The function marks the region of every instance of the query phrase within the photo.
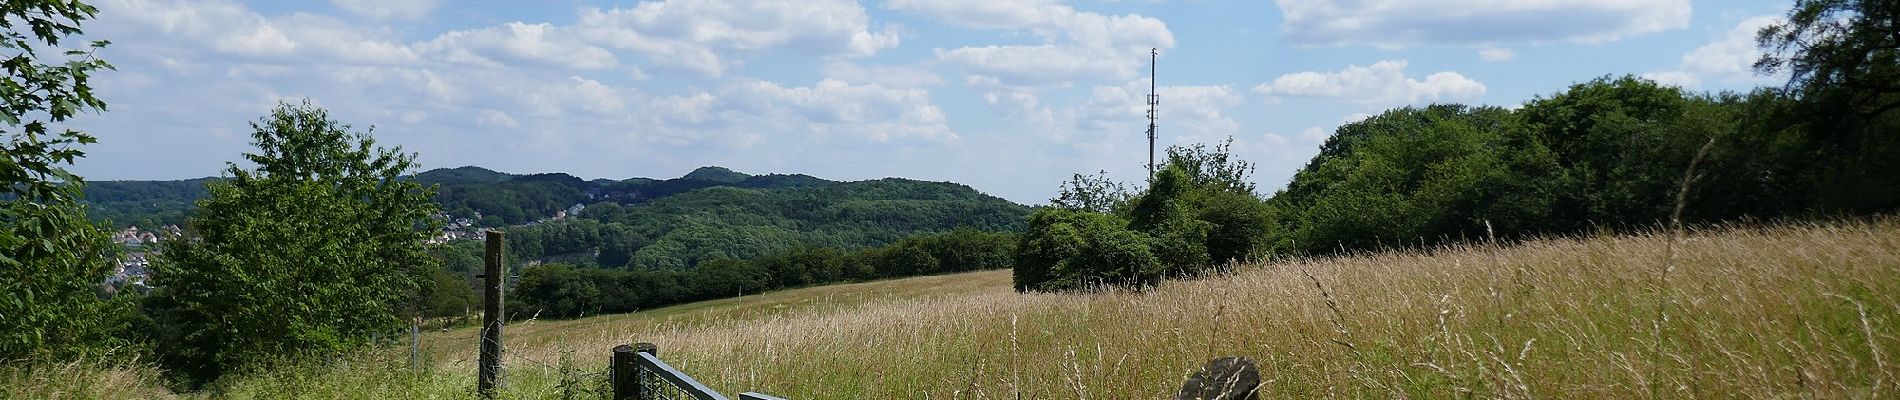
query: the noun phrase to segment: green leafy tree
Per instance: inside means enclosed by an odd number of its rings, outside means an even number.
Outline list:
[[[1769,122],[1768,134],[1784,131],[1794,135],[1770,135],[1778,145],[1793,142],[1792,161],[1803,162],[1801,180],[1811,185],[1802,192],[1810,194],[1813,210],[1827,212],[1879,212],[1900,208],[1900,133],[1900,62],[1900,2],[1857,0],[1797,0],[1784,22],[1763,28],[1756,37],[1765,54],[1754,65],[1759,73],[1789,72],[1789,79],[1782,92],[1796,100],[1794,106]]]
[[[1537,143],[1548,146],[1562,172],[1554,178],[1556,190],[1551,215],[1555,229],[1575,231],[1591,225],[1618,227],[1653,224],[1665,218],[1673,205],[1674,190],[1684,169],[1699,147],[1711,139],[1733,131],[1735,119],[1711,99],[1685,94],[1681,89],[1630,76],[1581,82],[1556,95],[1528,102],[1516,115]]]
[[[1051,199],[1051,204],[1058,208],[1104,212],[1111,212],[1127,203],[1133,197],[1125,185],[1108,177],[1106,171],[1100,171],[1095,175],[1074,174],[1071,180],[1062,184],[1057,197]]]
[[[457,318],[467,316],[478,304],[477,297],[469,279],[464,275],[453,273],[441,267],[427,271],[426,281],[419,282],[415,313],[422,317],[435,318]]]
[[[1232,139],[1210,148],[1199,145],[1169,147],[1167,160],[1150,184],[1149,189],[1133,200],[1129,212],[1131,227],[1157,238],[1167,249],[1157,249],[1172,265],[1172,273],[1178,275],[1188,274],[1261,255],[1266,249],[1272,227],[1267,204],[1254,193],[1254,185],[1248,178],[1253,170],[1252,164],[1231,154]]]
[[[414,169],[414,155],[376,146],[374,139],[330,118],[325,111],[306,102],[300,105],[282,104],[254,124],[253,142],[260,151],[244,155],[256,168],[227,167],[229,179],[210,184],[210,197],[200,201],[183,239],[164,242],[156,267],[158,319],[176,330],[160,337],[160,358],[168,370],[200,384],[227,372],[300,357],[330,355],[366,344],[374,334],[398,330],[404,325],[396,310],[415,293],[418,272],[439,268],[422,243],[439,229],[429,189],[403,176]]]
[[[1055,291],[1092,289],[1104,286],[1121,286],[1138,288],[1155,285],[1164,276],[1165,268],[1152,250],[1154,239],[1143,233],[1127,229],[1127,222],[1117,216],[1095,212],[1049,208],[1043,208],[1032,214],[1029,220],[1029,230],[1022,235],[1015,255],[1014,286],[1018,291]]]
[[[1766,51],[1754,65],[1757,71],[1770,74],[1785,71],[1791,75],[1786,89],[1800,97],[1811,98],[1858,117],[1872,117],[1900,107],[1900,37],[1900,3],[1880,0],[1797,0],[1784,22],[1765,27],[1758,32],[1757,41]]]
[[[105,103],[91,92],[90,74],[111,66],[91,53],[107,44],[98,40],[79,50],[59,47],[64,38],[82,33],[80,23],[96,16],[96,8],[77,1],[10,1],[0,5],[0,45],[5,51],[0,62],[6,73],[0,76],[0,127],[6,138],[0,145],[0,361],[50,353],[56,356],[109,345],[102,336],[106,328],[100,316],[107,307],[92,290],[109,274],[106,236],[89,223],[79,202],[83,181],[63,168],[84,155],[79,146],[96,142],[94,137],[78,130],[57,128],[81,112],[105,110]]]
[[[1309,253],[1327,253],[1344,249],[1361,250],[1402,243],[1435,242],[1452,238],[1485,236],[1485,221],[1495,221],[1502,233],[1514,233],[1542,224],[1550,204],[1548,183],[1554,179],[1555,163],[1537,139],[1513,128],[1510,112],[1499,108],[1436,104],[1428,107],[1395,109],[1339,128],[1312,163],[1295,175],[1293,182],[1273,200],[1299,217],[1291,240]]]

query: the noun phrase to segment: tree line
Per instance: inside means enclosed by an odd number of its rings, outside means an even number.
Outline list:
[[[1015,253],[1018,290],[1063,290],[1110,285],[1144,287],[1166,277],[1217,271],[1224,263],[1278,256],[1319,256],[1402,247],[1424,247],[1481,238],[1502,239],[1646,229],[1664,221],[1679,206],[1686,223],[1815,218],[1891,212],[1900,207],[1900,36],[1893,36],[1900,7],[1892,2],[1837,2],[1798,0],[1787,21],[1761,30],[1760,45],[1769,52],[1754,65],[1762,72],[1790,71],[1787,86],[1740,93],[1696,94],[1633,76],[1598,78],[1528,102],[1518,109],[1450,104],[1395,109],[1339,127],[1283,190],[1261,200],[1242,179],[1250,169],[1221,146],[1208,153],[1197,148],[1170,148],[1168,161],[1138,193],[1105,178],[1077,175],[1048,208],[1034,213]],[[1676,195],[1685,184],[1690,190],[1679,204]]]
[[[523,269],[517,311],[540,310],[554,316],[632,310],[782,287],[1013,266],[1021,290],[1067,290],[1105,285],[1148,286],[1164,278],[1218,272],[1234,262],[1284,255],[1318,255],[1449,242],[1482,235],[1509,238],[1644,228],[1676,206],[1670,188],[1691,183],[1685,214],[1691,221],[1790,218],[1889,212],[1900,205],[1900,36],[1893,35],[1900,3],[1797,0],[1787,22],[1763,29],[1761,71],[1790,71],[1788,86],[1739,94],[1695,94],[1632,77],[1595,79],[1513,109],[1448,105],[1396,109],[1340,128],[1285,189],[1263,199],[1248,181],[1251,165],[1232,156],[1227,146],[1173,148],[1145,187],[1135,192],[1100,177],[1077,176],[1049,206],[1022,217],[970,216],[1009,207],[969,202],[952,187],[875,181],[847,189],[834,185],[778,191],[713,186],[632,206],[603,205],[580,221],[519,230],[523,252],[571,256],[606,268],[547,263]],[[85,181],[65,170],[95,138],[64,123],[79,113],[104,111],[105,103],[91,93],[90,74],[112,67],[92,55],[104,41],[62,48],[98,10],[78,1],[25,1],[0,4],[6,68],[0,123],[8,133],[0,153],[0,308],[0,361],[42,362],[88,356],[154,360],[185,386],[200,387],[236,372],[334,357],[404,328],[403,319],[471,295],[454,265],[468,261],[467,243],[429,249],[424,241],[440,231],[435,188],[412,179],[415,154],[387,148],[310,104],[282,104],[253,123],[251,169],[229,164],[186,219],[185,238],[161,243],[150,297],[103,297],[95,290],[111,268],[113,248],[80,203]],[[968,229],[920,237],[866,227],[894,225],[917,232],[939,232],[929,224],[946,222],[1025,232],[1019,236]],[[699,181],[751,180],[713,169]],[[596,246],[564,247],[588,241],[552,238],[591,234]],[[1697,175],[1682,172],[1696,158],[1707,164]],[[734,226],[767,227],[726,237]]]
[[[625,269],[590,267],[564,263],[544,263],[523,267],[509,299],[510,318],[564,318],[598,314],[629,312],[703,300],[718,299],[787,288],[1003,268],[1009,268],[1016,234],[1004,232],[987,232],[969,228],[958,228],[944,233],[912,235],[889,245],[852,251],[835,247],[807,246],[753,259],[716,258],[686,269],[649,268]]]

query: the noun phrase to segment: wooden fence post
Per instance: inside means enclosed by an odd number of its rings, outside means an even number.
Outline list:
[[[501,374],[502,330],[504,321],[503,296],[504,279],[506,272],[504,266],[504,232],[489,230],[485,236],[486,244],[484,272],[484,309],[478,371],[478,394],[484,398],[491,399],[495,397],[495,385]]]
[[[642,393],[643,389],[638,380],[638,353],[646,353],[657,357],[657,345],[643,342],[632,345],[620,345],[613,348],[610,369],[610,377],[613,394],[612,398],[616,400],[636,400],[644,398],[647,393]]]
[[[420,351],[420,345],[419,326],[422,318],[418,316],[411,319],[412,324],[411,329],[412,371],[420,371],[419,357]]]
[[[610,375],[613,400],[638,400],[636,376],[636,354],[631,345],[616,345],[612,350],[612,357],[610,363]]]

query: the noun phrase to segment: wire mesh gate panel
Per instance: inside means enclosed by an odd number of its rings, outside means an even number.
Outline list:
[[[635,381],[639,386],[640,400],[729,400],[727,398],[667,364],[650,353],[636,351]]]
[[[724,396],[657,358],[657,346],[650,343],[639,343],[631,346],[623,345],[614,348],[611,372],[615,399],[646,400],[730,400]],[[785,400],[768,395],[749,392],[740,395],[739,400]]]

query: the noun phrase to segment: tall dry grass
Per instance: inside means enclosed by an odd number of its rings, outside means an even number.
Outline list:
[[[615,316],[561,323],[560,329],[518,329],[511,340],[512,356],[536,361],[567,357],[604,362],[612,345],[646,340],[661,345],[661,357],[722,391],[755,390],[793,398],[1162,398],[1171,394],[1190,371],[1213,356],[1241,355],[1258,360],[1269,397],[1531,398],[1758,397],[1885,398],[1900,396],[1895,356],[1900,346],[1900,219],[1764,227],[1736,226],[1688,232],[1672,250],[1668,232],[1632,236],[1537,240],[1503,248],[1471,245],[1255,265],[1228,276],[1172,282],[1146,293],[1018,294],[1009,290],[1006,270],[883,283],[885,289],[957,287],[918,297],[891,296],[863,301],[812,301],[800,308],[736,302],[661,316]],[[442,362],[462,369],[473,350],[451,350]],[[469,331],[435,335],[431,340],[472,342]],[[1665,283],[1655,277],[1667,257],[1675,265]],[[776,294],[790,300],[803,294],[793,291]]]
[[[170,399],[175,397],[165,386],[157,371],[141,365],[137,360],[120,360],[81,359],[50,363],[0,365],[0,399]]]
[[[1669,233],[1531,241],[1503,248],[1483,244],[1252,265],[1227,276],[1170,282],[1145,293],[1017,294],[1004,270],[785,291],[628,314],[564,321],[522,321],[509,326],[506,399],[600,396],[608,348],[642,340],[660,344],[662,358],[723,392],[754,390],[797,399],[1166,398],[1196,366],[1215,356],[1240,355],[1258,361],[1268,398],[1404,397],[1409,398],[1732,398],[1892,398],[1900,395],[1900,336],[1900,217],[1872,221],[1716,228],[1689,232],[1671,249]],[[177,397],[254,398],[470,398],[474,390],[475,331],[468,329],[424,335],[425,367],[411,371],[405,349],[383,349],[338,362],[280,369],[221,382],[215,391]],[[150,368],[75,363],[0,368],[0,398],[171,398]],[[1671,259],[1674,266],[1665,282],[1656,273]]]

